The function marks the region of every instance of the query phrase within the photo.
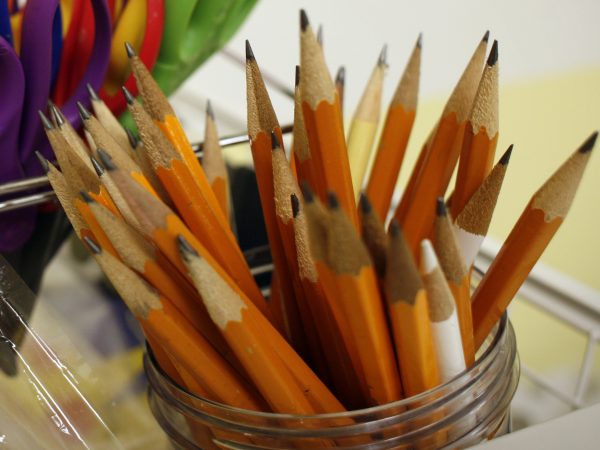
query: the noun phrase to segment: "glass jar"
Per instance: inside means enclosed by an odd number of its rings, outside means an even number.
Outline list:
[[[299,448],[306,449],[329,448],[351,449],[442,448],[464,448],[508,432],[509,407],[519,380],[519,363],[514,332],[505,314],[483,345],[473,366],[447,383],[417,396],[384,405],[349,412],[309,416],[300,416],[249,411],[231,407],[191,394],[166,376],[149,352],[145,357],[144,366],[149,382],[148,396],[151,409],[158,422],[170,438],[176,448],[189,449],[280,449]]]

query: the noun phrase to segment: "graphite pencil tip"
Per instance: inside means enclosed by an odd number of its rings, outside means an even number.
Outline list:
[[[58,108],[52,101],[48,100],[48,107],[56,124],[60,127],[65,123],[64,118],[62,114]]]
[[[255,56],[252,49],[251,44],[250,46],[249,40],[247,40],[245,41],[246,61],[255,61]]]
[[[211,102],[210,100],[207,100],[206,109],[206,115],[211,118],[210,119],[214,121],[215,119],[214,113]]]
[[[94,202],[93,198],[85,191],[83,189],[81,192],[80,190],[80,195],[84,202],[89,204]]]
[[[89,251],[95,254],[100,254],[102,250],[100,246],[91,238],[88,236],[84,236],[83,239],[85,244]]]
[[[280,149],[281,147],[279,140],[274,130],[272,130],[271,133],[271,144],[272,150]]]
[[[304,9],[301,9],[300,12],[300,23],[301,31],[303,31],[303,33],[310,24],[306,13]]]
[[[498,59],[498,41],[494,40],[487,62],[487,66],[491,67],[495,65]]]
[[[332,191],[328,191],[327,194],[327,202],[330,209],[338,209],[340,205],[339,206],[339,201],[337,195]]]
[[[578,151],[583,154],[590,152],[593,148],[598,135],[598,131],[595,131],[581,146]]]
[[[121,87],[122,91],[125,97],[126,101],[128,105],[133,105],[135,101],[135,99],[131,92],[124,86]]]
[[[83,121],[84,120],[85,121],[90,119],[91,115],[91,113],[84,107],[82,103],[78,101],[77,103],[77,107],[79,111],[79,113]]]
[[[377,64],[380,66],[387,66],[387,48],[388,48],[387,44],[384,44],[382,48],[378,57]]]
[[[300,67],[301,66],[297,65],[295,67],[295,87],[298,87],[300,80]]]
[[[418,38],[416,43],[416,47],[420,49],[422,48],[422,46],[423,32],[419,33]]]
[[[336,85],[343,85],[345,82],[346,73],[345,66],[340,66],[337,72],[335,82]]]
[[[372,205],[370,201],[366,195],[362,191],[360,194],[359,206],[363,214],[369,214],[372,210]]]
[[[482,42],[486,42],[486,44],[489,40],[489,36],[490,34],[489,30],[486,30],[482,39]]]
[[[128,58],[130,58],[130,59],[138,55],[132,45],[128,42],[126,41],[124,45],[125,45],[125,47]]]
[[[499,163],[505,166],[509,163],[511,155],[513,148],[513,144],[511,144],[502,156],[499,161]]]
[[[443,217],[447,216],[447,210],[445,202],[443,197],[438,197],[436,201],[436,215],[439,217]]]
[[[197,252],[190,244],[182,235],[177,235],[177,241],[178,247],[183,258],[187,261],[190,255],[197,257],[200,255]]]
[[[312,203],[314,200],[314,194],[310,186],[307,181],[302,181],[301,184],[301,189],[303,196],[304,200],[308,203]]]
[[[131,148],[136,149],[139,144],[139,140],[138,139],[130,128],[125,128],[125,129]]]
[[[54,125],[51,122],[45,115],[41,110],[38,110],[38,113],[42,122],[43,125],[46,130],[50,130],[54,129]]]
[[[106,170],[110,172],[116,169],[116,167],[112,161],[111,157],[105,150],[101,148],[97,148],[96,152],[100,160],[100,161]]]
[[[90,159],[93,167],[96,173],[99,177],[103,175],[104,173],[104,169],[98,161],[97,159],[92,156]]]
[[[94,101],[100,101],[100,99],[95,90],[90,83],[86,83],[88,84],[86,85],[90,98]]]
[[[393,219],[390,224],[389,229],[390,236],[395,238],[395,237],[399,236],[400,232],[400,226],[397,220],[395,219]]]
[[[293,192],[290,196],[291,205],[293,214],[293,218],[295,218],[298,216],[300,209],[300,203],[298,197]]]
[[[35,153],[43,169],[44,173],[48,173],[49,169],[49,163],[47,159],[38,151],[35,151]]]

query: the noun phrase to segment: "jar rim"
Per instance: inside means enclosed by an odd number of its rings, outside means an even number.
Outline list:
[[[340,412],[306,415],[248,410],[227,405],[195,394],[180,385],[167,374],[163,370],[157,362],[149,346],[146,345],[146,353],[144,357],[144,366],[147,374],[152,371],[149,381],[152,385],[153,375],[157,375],[161,383],[166,383],[170,389],[183,396],[195,401],[203,402],[220,413],[227,414],[240,414],[254,418],[278,420],[321,420],[351,418],[359,416],[379,413],[384,409],[402,408],[412,405],[405,413],[418,414],[422,408],[429,408],[445,401],[454,393],[473,383],[483,372],[481,368],[492,363],[495,358],[499,344],[505,339],[506,334],[509,329],[507,313],[505,312],[488,337],[485,349],[472,366],[446,382],[417,395],[376,406]],[[175,399],[170,399],[182,404],[186,409],[190,408],[180,398]],[[422,402],[422,407],[414,405]],[[433,399],[427,403],[426,399]]]

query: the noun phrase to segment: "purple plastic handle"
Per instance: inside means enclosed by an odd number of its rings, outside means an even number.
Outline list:
[[[33,82],[38,86],[39,92],[33,91],[26,108],[27,123],[33,124],[33,128],[27,129],[24,121],[21,128],[21,160],[25,166],[25,173],[29,176],[40,174],[40,167],[33,150],[39,150],[46,158],[53,158],[53,153],[44,136],[43,130],[37,114],[37,110],[45,110],[50,93],[51,83],[51,59],[52,55],[51,42],[52,25],[55,11],[59,0],[29,0],[23,19],[23,30],[21,58],[26,77],[27,87]],[[95,24],[95,37],[91,55],[85,72],[72,95],[61,108],[63,113],[76,129],[82,124],[76,105],[78,101],[89,107],[90,101],[86,86],[89,82],[98,91],[103,81],[109,62],[112,36],[110,12],[106,0],[92,0]],[[42,40],[39,31],[43,21],[45,28]],[[27,54],[23,53],[27,42]],[[28,10],[32,11],[28,18]]]
[[[0,108],[0,183],[22,178],[23,174],[19,160],[18,150],[19,146],[18,138],[25,90],[25,79],[20,61],[13,48],[4,38],[0,37],[0,96],[2,100]],[[15,210],[4,213],[0,219],[0,251],[4,252],[16,250],[31,233],[35,222],[35,209],[28,208],[21,210]]]

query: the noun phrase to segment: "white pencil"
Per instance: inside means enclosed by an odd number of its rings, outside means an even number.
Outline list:
[[[422,240],[421,245],[421,274],[427,293],[429,305],[429,314],[441,381],[443,383],[447,382],[466,369],[460,328],[454,299],[439,265],[438,260],[430,240]]]

